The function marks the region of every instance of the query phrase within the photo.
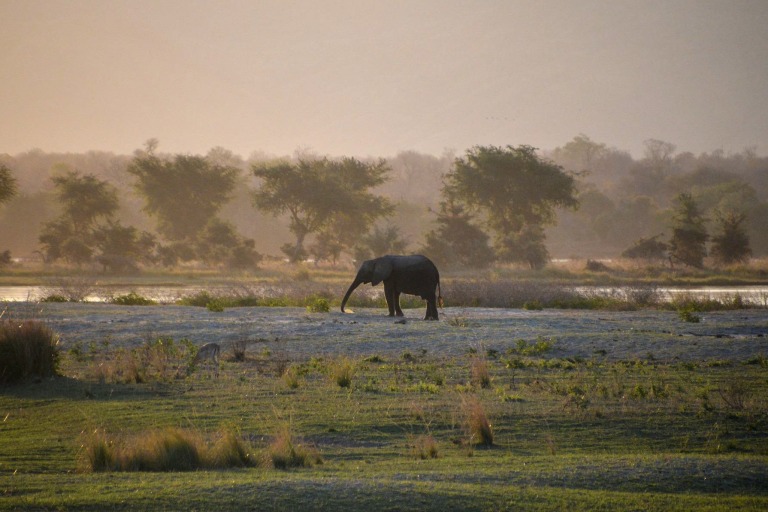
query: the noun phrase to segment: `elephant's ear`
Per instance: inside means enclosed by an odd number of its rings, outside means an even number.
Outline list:
[[[377,261],[374,267],[372,277],[372,286],[376,286],[382,281],[389,278],[392,274],[393,268],[391,261],[383,259]]]

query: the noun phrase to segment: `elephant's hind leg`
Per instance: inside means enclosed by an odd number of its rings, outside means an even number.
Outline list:
[[[426,313],[425,320],[439,320],[436,304],[436,300],[432,299],[427,301],[427,308]]]

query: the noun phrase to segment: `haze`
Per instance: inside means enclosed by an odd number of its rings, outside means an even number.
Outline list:
[[[0,153],[14,154],[34,148],[64,152],[99,150],[130,153],[151,137],[159,138],[162,151],[203,153],[219,145],[246,157],[253,151],[284,155],[301,148],[332,155],[386,156],[410,149],[439,155],[447,149],[461,152],[476,144],[530,144],[547,150],[563,144],[579,133],[639,156],[646,138],[663,139],[694,153],[719,149],[736,152],[750,146],[763,154],[768,148],[768,2],[684,0],[642,1],[461,1],[194,1],[188,0],[70,1],[0,0]]]

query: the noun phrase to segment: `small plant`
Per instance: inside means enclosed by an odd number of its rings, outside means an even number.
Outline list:
[[[307,311],[311,313],[326,313],[330,311],[330,303],[328,299],[324,297],[318,296],[313,296],[308,299],[308,303],[306,307]]]
[[[535,299],[531,301],[526,301],[523,305],[523,309],[533,311],[543,310],[544,308],[543,304],[537,299]]]
[[[424,460],[438,458],[438,446],[436,441],[432,435],[421,435],[412,440],[411,447],[413,458]]]
[[[232,342],[231,347],[234,360],[240,362],[245,361],[246,357],[247,341],[246,339],[239,339]]]
[[[700,316],[695,313],[695,309],[689,307],[678,310],[678,315],[681,320],[685,322],[692,323],[699,323],[701,319],[700,320]]]
[[[465,317],[461,316],[452,317],[448,320],[448,324],[453,327],[464,328],[468,327],[471,325],[469,320]]]
[[[289,389],[296,389],[300,386],[299,373],[298,369],[292,365],[284,370],[281,377],[283,381]]]
[[[352,384],[352,380],[355,372],[355,367],[353,362],[347,358],[341,358],[330,365],[331,378],[340,388],[350,388]]]

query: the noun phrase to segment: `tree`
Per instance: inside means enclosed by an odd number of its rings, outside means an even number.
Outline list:
[[[263,257],[255,249],[255,241],[251,239],[245,239],[238,234],[235,228],[231,223],[217,219],[212,219],[202,232],[197,243],[196,252],[203,261],[210,265],[224,265],[238,269],[249,268],[255,268]]]
[[[204,157],[179,154],[170,159],[162,159],[154,154],[155,143],[149,142],[145,151],[137,152],[127,171],[136,177],[135,189],[144,197],[145,203],[144,211],[157,219],[157,231],[172,241],[193,240],[216,215],[224,204],[229,200],[239,172],[238,168],[228,165],[213,163]]]
[[[355,248],[355,259],[358,263],[364,260],[385,255],[396,255],[404,253],[408,243],[401,235],[398,227],[393,225],[388,225],[383,227],[378,226],[374,226],[373,230],[362,238],[360,242]]]
[[[157,244],[155,236],[147,232],[139,232],[134,226],[122,226],[120,222],[111,220],[94,230],[93,237],[100,254],[97,259],[103,266],[105,270],[119,271],[130,270],[135,270],[137,262],[153,263],[157,260],[155,253]]]
[[[633,259],[658,260],[662,260],[667,258],[669,248],[668,244],[659,240],[660,235],[656,235],[648,238],[642,238],[637,241],[629,248],[622,252],[622,257]]]
[[[537,157],[535,148],[523,145],[518,147],[477,146],[467,151],[465,157],[456,159],[452,170],[446,177],[445,195],[455,201],[466,205],[471,213],[482,213],[485,225],[495,234],[494,244],[497,257],[502,260],[527,262],[531,267],[538,268],[546,264],[547,254],[544,244],[544,226],[555,223],[556,208],[574,208],[578,206],[574,176],[565,172],[560,166]]]
[[[53,177],[52,181],[56,189],[57,200],[63,205],[63,216],[71,222],[75,233],[86,235],[92,231],[95,223],[100,219],[110,219],[117,210],[119,204],[117,192],[115,187],[91,174],[81,175],[76,171],[70,171],[63,175]]]
[[[8,167],[3,164],[0,164],[0,204],[6,202],[16,195],[18,188],[17,181]]]
[[[673,261],[678,261],[688,266],[696,268],[703,268],[703,261],[706,254],[706,243],[709,237],[706,230],[704,218],[700,212],[697,204],[690,193],[681,193],[676,198],[677,205],[673,212],[673,233],[670,242],[670,256]]]
[[[720,229],[720,233],[712,237],[713,246],[712,244],[711,254],[719,264],[727,265],[737,263],[742,263],[748,261],[752,253],[750,245],[750,241],[743,224],[747,217],[745,214],[732,211],[722,212],[716,210],[716,219]]]
[[[39,238],[47,261],[53,261],[62,258],[71,263],[81,265],[89,261],[95,252],[96,242],[95,234],[100,220],[109,222],[118,208],[118,198],[116,189],[112,185],[89,174],[82,176],[77,171],[70,171],[63,175],[52,178],[57,198],[63,207],[62,215],[57,219],[44,224]]]
[[[336,161],[325,158],[310,160],[301,159],[294,163],[286,162],[252,165],[253,175],[263,180],[259,188],[254,195],[254,203],[257,208],[276,216],[288,213],[290,230],[296,238],[295,244],[285,244],[282,249],[293,263],[306,258],[305,240],[308,235],[318,233],[334,225],[333,231],[326,231],[327,238],[334,237],[336,243],[348,248],[371,227],[374,221],[392,211],[389,200],[371,193],[370,189],[385,182],[389,169],[383,159],[369,165],[352,158],[346,158]]]
[[[430,256],[440,267],[453,268],[483,268],[488,266],[494,259],[493,251],[488,244],[489,236],[473,223],[473,218],[461,205],[449,199],[442,202],[436,221],[437,227],[426,234],[424,247],[422,251]]]

